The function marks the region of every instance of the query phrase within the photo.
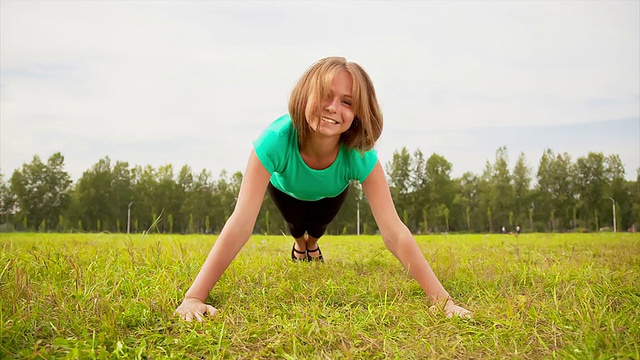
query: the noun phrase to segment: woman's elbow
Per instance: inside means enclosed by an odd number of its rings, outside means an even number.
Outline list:
[[[397,256],[397,240],[388,238],[383,236],[383,241],[387,249],[388,250],[395,256]]]
[[[382,240],[389,251],[390,251],[395,255],[398,248],[398,242],[400,239],[401,232],[396,230],[397,231],[380,231],[380,235],[382,236]]]
[[[234,234],[234,237],[245,238],[248,240],[252,233],[255,225],[255,219],[252,221],[245,216],[242,216],[242,214],[234,211],[227,221],[223,228],[223,232],[228,232]]]
[[[394,228],[389,231],[381,231],[382,238],[385,245],[388,250],[395,254],[397,253],[398,245],[401,240],[405,234],[408,230],[403,224]]]

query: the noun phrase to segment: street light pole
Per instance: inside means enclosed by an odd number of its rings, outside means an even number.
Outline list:
[[[359,237],[360,233],[360,202],[358,199],[357,204],[357,234]]]
[[[131,202],[128,204],[127,221],[127,234],[131,233],[130,232],[130,209],[133,202]]]
[[[618,232],[617,231],[616,218],[615,204],[615,200],[611,197],[608,198],[612,201],[613,217],[613,225],[614,233]]]

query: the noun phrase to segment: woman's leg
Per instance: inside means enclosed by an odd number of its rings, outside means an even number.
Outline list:
[[[311,203],[310,207],[306,212],[306,220],[308,237],[306,242],[307,250],[307,254],[312,258],[320,259],[322,255],[317,244],[318,240],[325,232],[327,227],[335,217],[344,203],[348,194],[349,189],[348,187],[336,197],[322,199]]]
[[[284,193],[276,188],[270,183],[267,188],[269,195],[287,223],[291,234],[294,238],[295,242],[292,252],[292,256],[298,259],[305,259],[304,251],[312,258],[320,258],[321,254],[317,245],[318,239],[324,234],[329,223],[333,220],[344,203],[348,194],[349,187],[335,197],[322,199],[315,201],[304,201],[294,198],[289,195]]]
[[[305,234],[306,230],[305,223],[305,216],[306,202],[294,198],[282,192],[269,183],[267,190],[268,190],[269,195],[287,223],[290,233],[294,238],[295,242],[292,249],[292,257],[299,260],[303,260],[307,258],[306,251],[307,250]]]
[[[305,260],[307,257],[307,247],[306,238],[303,236],[304,237],[294,238],[295,243],[294,243],[292,251],[292,256],[299,260]]]

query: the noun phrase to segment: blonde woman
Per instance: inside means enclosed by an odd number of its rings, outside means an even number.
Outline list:
[[[360,182],[386,246],[417,281],[432,302],[441,304],[447,316],[469,316],[469,311],[455,304],[436,276],[421,252],[413,236],[397,215],[382,166],[373,147],[381,135],[383,122],[372,81],[362,67],[341,57],[329,57],[317,61],[302,76],[293,90],[289,102],[289,113],[276,120],[254,141],[239,193],[235,209],[223,229],[196,278],[176,312],[182,319],[202,321],[205,314],[214,315],[217,309],[204,303],[210,292],[252,233],[265,192],[269,194],[287,222],[294,241],[290,257],[295,261],[323,261],[318,241],[344,202],[350,180],[356,180]]]

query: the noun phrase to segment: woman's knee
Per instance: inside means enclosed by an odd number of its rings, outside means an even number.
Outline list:
[[[304,226],[297,225],[290,223],[288,223],[288,225],[291,236],[297,239],[303,237],[305,233],[306,232],[307,232]]]
[[[326,231],[327,227],[327,225],[312,225],[307,228],[307,232],[311,238],[312,237],[318,239],[322,236],[323,236]]]

